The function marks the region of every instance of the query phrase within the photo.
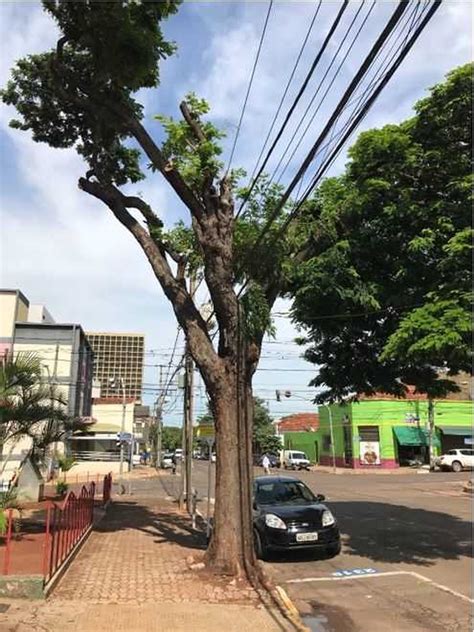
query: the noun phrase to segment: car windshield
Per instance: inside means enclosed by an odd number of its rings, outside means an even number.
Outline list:
[[[257,484],[255,498],[257,504],[303,504],[316,502],[316,498],[309,488],[305,484],[300,481],[275,481]]]

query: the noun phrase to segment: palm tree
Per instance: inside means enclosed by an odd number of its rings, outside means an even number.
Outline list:
[[[55,385],[45,383],[41,381],[41,364],[37,354],[20,352],[14,357],[8,356],[2,360],[0,371],[0,452],[3,451],[3,446],[8,442],[12,444],[10,454],[13,450],[15,442],[21,437],[31,437],[32,446],[30,454],[37,462],[44,462],[51,444],[61,441],[75,432],[87,430],[91,424],[70,418],[67,413],[67,401]],[[3,472],[9,457],[3,463]]]

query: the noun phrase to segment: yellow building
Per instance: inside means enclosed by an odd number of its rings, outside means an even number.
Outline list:
[[[24,322],[28,320],[29,302],[25,295],[19,289],[0,289],[0,355],[4,356],[5,351],[9,352],[12,348],[16,321],[22,321]]]

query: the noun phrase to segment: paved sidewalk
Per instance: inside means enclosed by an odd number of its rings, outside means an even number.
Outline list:
[[[0,613],[0,632],[106,632],[110,631],[149,632],[248,632],[256,630],[263,632],[280,632],[288,629],[288,624],[277,623],[278,616],[269,612],[261,603],[257,594],[247,583],[212,577],[202,569],[191,569],[191,563],[199,560],[204,551],[205,543],[201,533],[192,530],[188,517],[178,511],[176,505],[163,498],[120,497],[113,502],[106,517],[98,525],[49,598],[46,602],[8,602],[8,611]],[[157,480],[157,497],[160,484]]]

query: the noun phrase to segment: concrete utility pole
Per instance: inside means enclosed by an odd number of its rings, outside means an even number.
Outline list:
[[[156,466],[158,469],[161,465],[162,439],[162,415],[164,400],[165,395],[163,389],[163,365],[159,364],[159,389],[160,393],[156,403],[156,413],[155,420],[157,436],[157,441],[156,445],[157,449],[156,456]]]
[[[429,395],[428,400],[428,414],[429,436],[429,465],[430,471],[434,471],[435,467],[434,442],[434,403],[433,399]]]
[[[180,508],[184,503],[184,496],[186,499],[186,506],[189,513],[192,513],[192,457],[193,435],[194,369],[194,363],[190,354],[188,345],[186,342],[185,359],[185,368],[183,398],[183,418],[182,449],[180,497]],[[193,298],[196,290],[196,283],[193,275],[190,279],[190,294]]]

